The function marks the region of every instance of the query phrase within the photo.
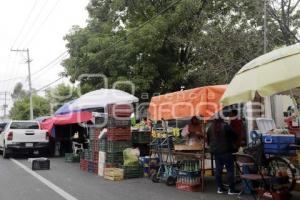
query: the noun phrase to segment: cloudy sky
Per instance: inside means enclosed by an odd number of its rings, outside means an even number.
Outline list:
[[[2,106],[4,102],[4,97],[3,92],[7,91],[11,93],[14,87],[17,82],[22,82],[27,89],[28,83],[27,77],[28,73],[27,64],[25,63],[26,53],[10,52],[11,48],[16,49],[30,49],[30,56],[33,61],[31,62],[32,82],[33,88],[39,89],[58,79],[58,73],[64,71],[59,62],[67,55],[61,53],[66,52],[64,37],[69,31],[73,25],[85,26],[88,15],[85,8],[90,0],[3,0],[0,4],[0,38],[1,42],[0,47],[0,115],[2,115]],[[68,80],[62,80],[56,83],[66,82]],[[7,99],[11,107],[11,99]]]

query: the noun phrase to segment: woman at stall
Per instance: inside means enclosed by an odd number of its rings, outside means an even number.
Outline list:
[[[187,144],[190,145],[197,144],[201,143],[204,137],[204,135],[203,122],[198,117],[194,116],[193,118],[192,116],[190,123],[185,126],[182,132],[182,136],[186,138],[187,138]]]

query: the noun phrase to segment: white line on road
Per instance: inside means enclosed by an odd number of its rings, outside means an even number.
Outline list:
[[[65,199],[68,200],[78,200],[78,199],[74,197],[60,188],[54,184],[37,173],[33,171],[18,161],[14,159],[9,159],[13,162],[30,174],[43,183],[51,189],[57,193]]]

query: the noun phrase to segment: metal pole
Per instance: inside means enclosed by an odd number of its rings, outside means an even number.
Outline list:
[[[28,72],[29,87],[30,103],[30,120],[33,120],[33,109],[32,94],[32,88],[31,75],[30,62],[31,62],[29,53],[29,49],[27,47],[27,56]]]
[[[32,86],[31,77],[30,62],[33,60],[30,60],[29,48],[28,50],[28,48],[26,49],[11,49],[11,51],[20,52],[26,52],[27,54],[27,61],[26,61],[28,65],[28,73],[29,85],[30,105],[30,120],[33,120],[33,109],[32,94]]]
[[[5,92],[5,97],[4,110],[4,120],[6,118],[6,114],[7,104],[6,100],[7,98],[7,92]]]
[[[268,40],[267,39],[267,2],[268,4],[267,0],[264,0],[264,26],[263,24],[264,28],[263,26],[264,32],[264,43],[263,41],[264,45],[264,54],[267,53]]]

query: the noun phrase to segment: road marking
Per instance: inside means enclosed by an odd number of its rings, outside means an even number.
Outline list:
[[[58,194],[64,198],[64,199],[69,200],[78,200],[78,199],[74,197],[65,191],[54,184],[37,173],[33,171],[29,168],[18,161],[14,159],[9,159],[13,162],[30,174],[41,182],[43,183]]]

